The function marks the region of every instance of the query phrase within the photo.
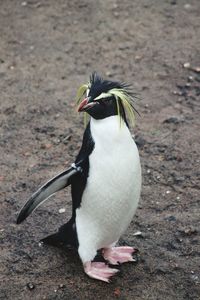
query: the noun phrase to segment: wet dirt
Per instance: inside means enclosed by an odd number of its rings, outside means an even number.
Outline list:
[[[156,0],[94,1],[89,0],[77,1],[52,0],[42,1],[13,1],[9,0],[0,2],[0,123],[1,171],[0,175],[1,191],[1,215],[0,236],[1,240],[0,291],[0,299],[75,299],[194,300],[200,299],[200,249],[199,232],[200,228],[199,177],[199,153],[200,69],[200,33],[199,26],[200,4],[198,0],[185,1],[181,0],[160,1]],[[79,258],[74,251],[49,247],[40,247],[38,243],[40,239],[53,232],[70,217],[71,211],[70,189],[66,189],[40,207],[22,225],[16,225],[16,217],[21,207],[28,198],[41,184],[72,163],[79,149],[84,128],[82,119],[76,112],[74,108],[75,93],[79,85],[86,81],[94,69],[107,78],[129,82],[140,95],[141,99],[137,101],[136,107],[141,114],[133,131],[140,151],[143,173],[143,186],[140,204],[134,220],[120,242],[137,247],[140,251],[138,264],[126,264],[121,267],[121,274],[115,278],[111,284],[94,281],[85,275]],[[64,213],[58,213],[61,208],[67,209]],[[135,236],[137,230],[142,233]]]

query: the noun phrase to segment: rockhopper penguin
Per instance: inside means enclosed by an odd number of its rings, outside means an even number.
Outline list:
[[[60,227],[58,232],[42,240],[45,243],[57,246],[61,244],[73,246],[77,249],[86,274],[93,278],[107,282],[120,270],[109,266],[126,262],[133,261],[134,248],[126,246],[119,247],[115,246],[121,236],[127,229],[135,213],[139,201],[141,186],[141,168],[138,150],[129,130],[128,120],[133,120],[135,110],[133,104],[134,95],[127,84],[102,79],[99,75],[93,72],[88,83],[81,86],[78,91],[78,112],[84,112],[91,117],[84,132],[82,146],[74,164],[67,170],[59,174],[45,184],[37,191],[31,197],[20,212],[17,221],[19,225],[33,210],[54,193],[70,185],[72,197],[72,216],[69,222]],[[105,262],[97,262],[93,260],[100,249]]]

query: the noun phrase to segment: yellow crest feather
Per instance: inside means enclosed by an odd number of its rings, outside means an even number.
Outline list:
[[[88,84],[84,84],[80,86],[77,92],[76,99],[77,104],[80,102],[83,96],[86,92],[89,86]]]
[[[127,114],[128,118],[134,127],[135,125],[135,118],[134,109],[132,105],[132,100],[128,93],[125,90],[121,89],[113,89],[109,91],[109,93],[115,96],[117,102],[117,106],[119,106],[119,102],[117,101],[121,101],[121,105],[122,104],[126,114]],[[117,109],[118,111],[118,115],[120,116],[120,120],[121,118],[120,111],[118,107]]]

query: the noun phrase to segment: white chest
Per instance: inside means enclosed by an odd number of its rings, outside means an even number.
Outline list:
[[[140,193],[141,181],[141,175],[140,162],[137,148],[126,125],[124,123],[120,126],[119,121],[117,116],[113,116],[102,120],[91,120],[91,133],[95,144],[94,149],[89,158],[89,174],[86,187],[83,195],[80,209],[77,210],[77,230],[79,237],[81,232],[91,238],[98,248],[102,247],[117,240],[120,236],[127,228],[132,218],[137,207]]]

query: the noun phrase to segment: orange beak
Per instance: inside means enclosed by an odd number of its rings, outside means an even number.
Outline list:
[[[97,101],[89,102],[90,98],[91,97],[86,97],[88,98],[83,99],[78,108],[78,112],[85,111],[89,110],[90,108],[98,104],[98,103]]]
[[[80,112],[84,110],[84,108],[88,103],[88,98],[86,98],[82,100],[78,108],[78,112]]]

